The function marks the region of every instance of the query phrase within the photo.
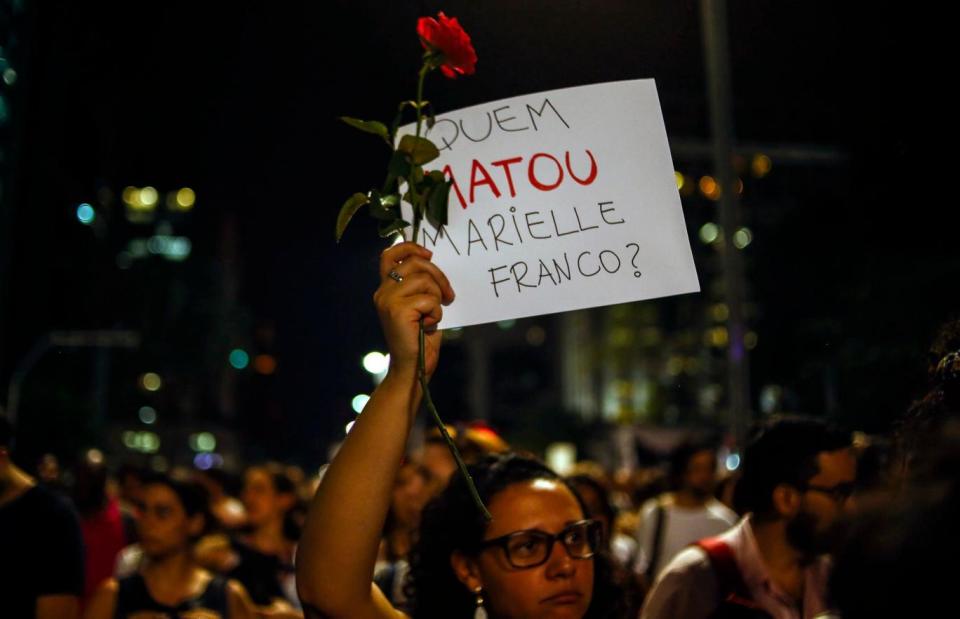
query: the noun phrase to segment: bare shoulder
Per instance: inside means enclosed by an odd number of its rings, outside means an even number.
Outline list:
[[[256,616],[256,609],[254,604],[244,586],[236,580],[231,579],[227,581],[227,602],[231,617],[239,619],[254,619]]]
[[[119,583],[117,579],[113,578],[109,578],[97,587],[87,604],[83,615],[84,619],[109,619],[113,617],[115,613],[118,593],[119,593]]]
[[[116,595],[119,591],[119,581],[115,578],[108,578],[101,583],[96,589],[95,594],[100,594],[101,592]]]

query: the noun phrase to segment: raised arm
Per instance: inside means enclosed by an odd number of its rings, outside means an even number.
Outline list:
[[[436,329],[442,314],[441,305],[453,301],[453,291],[443,273],[429,261],[431,252],[413,243],[403,243],[385,250],[380,259],[380,283],[374,298],[390,354],[390,368],[387,375],[372,395],[327,471],[310,508],[297,554],[297,587],[308,617],[317,612],[324,617],[378,618],[395,617],[399,615],[371,583],[380,538],[394,482],[421,394],[417,379],[419,321],[422,316],[427,334],[425,340],[425,365],[428,376],[436,369],[441,335]]]

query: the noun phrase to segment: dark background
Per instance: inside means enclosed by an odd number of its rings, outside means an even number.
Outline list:
[[[451,83],[431,75],[427,94],[442,111],[529,92],[623,79],[656,78],[670,142],[709,140],[699,5],[688,1],[522,2],[349,2],[213,3],[176,1],[72,2],[50,0],[6,6],[6,54],[19,76],[4,92],[9,114],[2,131],[5,190],[0,199],[0,386],[39,336],[55,329],[129,328],[142,332],[143,346],[136,351],[63,350],[43,357],[25,385],[20,414],[21,448],[28,457],[51,449],[67,456],[83,446],[108,443],[105,426],[131,420],[142,403],[153,402],[171,423],[219,423],[238,432],[247,456],[323,461],[327,444],[342,435],[352,395],[370,388],[359,358],[381,345],[372,304],[379,242],[372,223],[357,219],[339,246],[332,240],[336,212],[346,196],[379,181],[387,151],[335,120],[339,114],[388,120],[400,98],[413,97],[421,50],[415,34],[416,17],[443,11],[460,19],[478,50],[477,74]],[[829,414],[865,430],[884,431],[923,386],[924,352],[938,324],[958,311],[960,262],[952,164],[942,156],[948,124],[941,95],[953,77],[938,70],[945,39],[933,33],[938,18],[904,6],[857,8],[822,2],[768,2],[730,1],[729,26],[735,133],[741,144],[804,145],[836,156],[829,162],[777,162],[769,178],[746,187],[742,211],[756,238],[746,252],[752,327],[761,337],[752,357],[752,385],[784,384],[795,410]],[[118,193],[127,185],[196,189],[197,207],[174,226],[193,241],[193,253],[185,263],[145,260],[119,270],[115,256],[138,231],[124,219]],[[438,401],[453,419],[463,416],[462,365],[453,351],[435,380]],[[224,383],[227,351],[238,346],[276,356],[279,370],[270,377],[244,372]],[[714,202],[684,200],[693,243],[698,225],[717,218]],[[155,370],[168,380],[160,394],[145,395],[136,389],[136,376]],[[100,228],[79,225],[74,213],[82,201],[97,205]],[[682,160],[675,152],[676,168],[697,175],[709,173],[708,160]],[[233,390],[232,411],[223,411],[222,384]]]

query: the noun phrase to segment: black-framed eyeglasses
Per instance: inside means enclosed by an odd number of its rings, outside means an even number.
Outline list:
[[[499,537],[483,541],[480,546],[481,550],[495,545],[501,547],[507,560],[512,567],[521,569],[537,567],[547,561],[556,542],[560,541],[573,559],[588,559],[594,556],[600,546],[601,532],[601,522],[587,519],[573,523],[556,534],[551,534],[535,529],[518,531]]]
[[[828,495],[837,503],[842,503],[849,499],[853,494],[856,488],[854,483],[850,482],[843,482],[831,487],[821,486],[813,484],[803,484],[800,488],[804,490],[819,492]]]

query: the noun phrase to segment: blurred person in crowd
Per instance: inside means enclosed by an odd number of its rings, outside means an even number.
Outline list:
[[[633,505],[642,507],[648,501],[670,490],[671,484],[665,471],[660,466],[652,467],[647,466],[638,469],[630,474],[629,482],[631,501]]]
[[[425,507],[417,540],[411,552],[410,609],[412,617],[571,617],[621,617],[622,594],[611,582],[608,561],[600,549],[599,524],[587,518],[583,505],[569,485],[543,464],[525,456],[488,455],[469,466],[477,490],[493,518],[488,522],[474,503],[463,475],[454,474],[446,488]],[[425,328],[423,356],[425,379],[432,375],[439,359],[441,305],[451,303],[454,294],[444,274],[429,261],[431,252],[409,241],[387,248],[380,257],[380,285],[374,297],[390,354],[390,367],[328,468],[308,514],[297,562],[299,592],[309,617],[353,617],[397,619],[408,616],[391,604],[371,581],[383,524],[390,507],[392,491],[422,394],[417,383],[419,324]]]
[[[41,486],[12,461],[13,427],[4,417],[0,415],[0,615],[14,619],[71,619],[79,616],[81,595],[84,583],[84,550],[78,519],[73,509],[65,499]]]
[[[917,462],[907,485],[859,506],[847,541],[837,554],[830,582],[831,595],[843,619],[873,619],[879,617],[932,617],[950,614],[954,602],[952,586],[955,580],[956,558],[960,552],[960,538],[956,531],[960,513],[960,416],[944,422],[939,434],[930,437],[921,461]]]
[[[737,483],[739,479],[739,471],[733,471],[725,474],[718,479],[713,495],[716,499],[730,510],[735,512],[734,499],[734,494]]]
[[[834,550],[840,538],[842,518],[855,483],[856,463],[849,436],[816,419],[782,416],[756,426],[743,454],[740,479],[735,491],[735,505],[747,515],[732,529],[717,537],[705,539],[677,555],[659,576],[645,604],[641,619],[704,619],[711,616],[771,617],[775,619],[810,619],[830,610],[826,594],[829,560],[826,554]]]
[[[138,539],[136,527],[136,523],[142,503],[143,483],[145,472],[143,468],[130,463],[123,463],[117,468],[115,476],[117,492],[116,496],[123,521],[125,537],[129,546],[135,544]],[[118,563],[124,559],[118,558]]]
[[[85,619],[103,619],[149,617],[224,619],[253,619],[256,615],[252,602],[241,584],[211,573],[197,563],[193,554],[193,543],[201,536],[209,522],[206,492],[197,484],[156,474],[145,482],[142,513],[138,521],[139,535],[144,558],[137,572],[119,580],[111,578],[102,584],[91,599],[85,613]]]
[[[457,465],[446,444],[445,440],[436,428],[432,428],[428,431],[419,459],[434,494],[439,493],[446,485],[450,478],[457,469]],[[449,435],[456,441],[457,429],[447,424],[446,429]]]
[[[713,443],[689,440],[679,445],[671,454],[669,470],[670,483],[674,490],[660,495],[641,506],[637,535],[638,547],[634,568],[648,587],[672,558],[693,542],[722,533],[735,524],[739,518],[734,512],[713,497],[716,481],[717,453]]]
[[[960,353],[960,319],[952,319],[942,324],[938,329],[927,355],[927,371],[932,386],[943,378],[938,378],[938,374],[942,373],[945,367],[944,360],[952,353]]]
[[[510,446],[491,428],[481,422],[472,422],[459,431],[452,426],[445,426],[448,433],[457,446],[465,463],[474,462],[485,454],[496,453],[506,453]],[[437,428],[432,428],[428,433],[419,457],[421,464],[427,475],[427,481],[431,486],[433,494],[437,494],[445,487],[451,476],[457,469],[457,465],[443,437]]]
[[[302,530],[306,517],[307,507],[316,489],[312,479],[308,478],[306,473],[301,466],[293,465],[287,465],[285,468],[286,475],[290,479],[294,486],[296,499],[294,507],[289,513],[288,517],[291,521],[291,526],[294,526],[298,532]]]
[[[37,481],[47,488],[67,495],[69,492],[64,482],[59,460],[55,454],[51,453],[47,453],[42,455],[37,465]]]
[[[610,482],[610,487],[609,500],[616,511],[620,512],[620,517],[634,509],[635,505],[633,498],[634,493],[636,489],[635,484],[636,479],[635,470],[630,467],[622,466],[611,474],[607,474],[605,470],[598,464],[597,465]],[[580,466],[580,462],[575,468],[575,472],[579,472]],[[632,535],[633,528],[630,528],[631,533]]]
[[[205,487],[210,498],[210,513],[215,520],[218,527],[230,531],[239,529],[247,524],[247,517],[243,502],[226,491],[231,484],[231,475],[222,469],[214,467],[206,470],[194,469],[193,474],[196,480]]]
[[[896,437],[897,451],[894,474],[903,482],[907,482],[912,472],[915,461],[923,459],[924,451],[929,443],[936,440],[944,424],[960,417],[960,340],[960,320],[953,320],[941,327],[929,352],[928,375],[928,391],[923,397],[913,403],[899,424]]]
[[[573,487],[583,502],[588,517],[600,522],[602,528],[601,543],[604,552],[609,555],[614,562],[613,578],[624,590],[626,606],[630,617],[635,617],[639,611],[643,596],[643,583],[633,575],[631,563],[636,552],[636,542],[632,537],[616,530],[615,526],[617,514],[609,499],[609,488],[605,477],[600,477],[595,470],[593,474],[583,473],[568,476],[565,481]]]
[[[420,521],[422,511],[431,494],[426,472],[418,463],[408,460],[402,464],[398,471],[392,492],[390,506],[385,523],[382,539],[374,572],[374,581],[380,588],[394,606],[402,606],[407,602],[403,587],[409,569],[408,556],[413,544]]]
[[[117,498],[107,493],[107,469],[102,452],[96,449],[89,449],[82,454],[75,467],[75,481],[72,494],[74,503],[80,515],[82,535],[86,549],[84,599],[88,598],[103,581],[112,576],[121,550],[132,540],[127,540],[122,516]]]
[[[261,609],[292,616],[300,616],[294,569],[294,559],[300,528],[292,516],[298,500],[296,487],[284,467],[275,462],[248,467],[245,473],[241,496],[247,519],[246,528],[230,537],[229,552],[220,565],[220,569],[245,586],[254,602]]]
[[[960,516],[960,357],[960,321],[952,321],[942,328],[931,349],[928,392],[911,406],[899,430],[900,463],[886,489],[873,492],[868,500],[858,501],[858,513],[847,542],[837,556],[831,583],[832,595],[844,619],[889,616],[912,617],[938,616],[953,605],[951,584],[954,579],[956,557],[960,551],[956,529]]]
[[[123,521],[125,537],[127,541],[127,545],[121,549],[114,566],[113,577],[119,579],[133,574],[138,570],[143,557],[142,549],[139,544],[139,535],[137,529],[137,522],[143,507],[143,488],[144,480],[149,476],[145,469],[132,463],[123,463],[117,468],[116,477],[118,490],[117,497]]]
[[[584,473],[567,477],[566,481],[574,487],[586,506],[589,517],[599,521],[602,526],[602,540],[612,558],[616,560],[618,564],[626,568],[630,566],[636,551],[636,541],[631,537],[616,530],[615,525],[617,515],[609,499],[609,487],[603,478]]]

